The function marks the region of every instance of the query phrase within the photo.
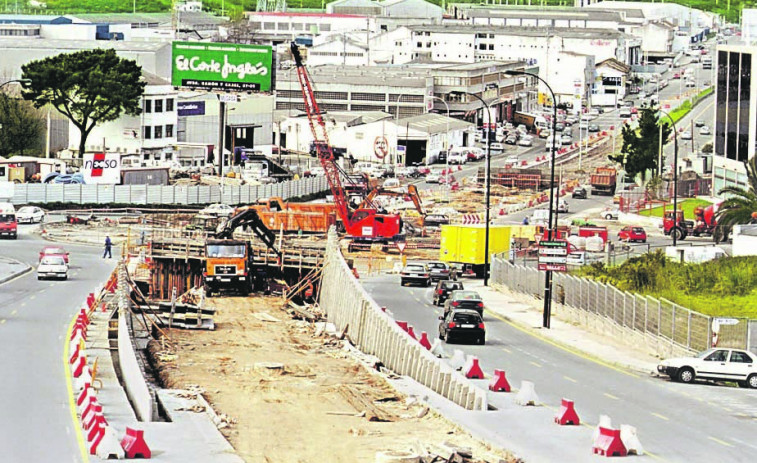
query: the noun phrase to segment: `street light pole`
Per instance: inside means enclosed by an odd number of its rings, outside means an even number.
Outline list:
[[[659,108],[658,111],[666,116],[670,119],[673,128],[674,138],[674,163],[673,167],[674,189],[673,195],[674,221],[677,227],[677,217],[678,205],[677,201],[678,191],[678,153],[677,130],[673,118],[665,111]],[[677,246],[677,234],[675,230],[671,232],[673,242],[673,246]]]
[[[554,197],[555,166],[556,150],[555,143],[552,143],[551,152],[550,184],[549,201],[548,228],[548,239],[551,240],[555,237],[557,225],[557,214],[555,210]],[[551,317],[552,271],[546,269],[545,276],[544,301],[543,318],[543,327],[549,329]],[[536,74],[523,71],[511,70],[506,70],[504,74],[513,76],[518,75],[526,75],[534,77],[540,81],[546,86],[550,93],[552,98],[553,113],[552,124],[552,135],[556,134],[557,110],[557,103],[555,95],[551,87],[546,81]],[[580,119],[579,121],[579,137],[580,135]],[[554,225],[553,222],[553,213],[554,215]]]
[[[489,105],[477,94],[462,91],[452,93],[464,93],[477,99],[483,104],[486,110],[488,120],[488,124],[486,128],[486,158],[485,181],[485,232],[484,265],[484,286],[488,286],[489,274],[489,248],[490,216],[490,186],[491,175],[490,171],[491,165],[491,153],[490,148],[492,135],[491,131],[492,125],[492,117]]]

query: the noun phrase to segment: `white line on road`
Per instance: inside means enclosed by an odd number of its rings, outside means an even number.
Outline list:
[[[36,298],[36,295],[30,295],[29,298],[29,300],[32,300]]]
[[[537,367],[541,368],[542,366],[541,364],[531,361],[529,361],[529,363]]]
[[[619,400],[619,398],[618,397],[608,393],[604,393],[603,395],[611,399],[615,400]]]
[[[3,318],[1,321],[0,319],[0,324],[5,324],[6,322],[5,318],[4,320]]]
[[[668,421],[669,421],[669,418],[665,417],[665,416],[654,412],[650,412],[651,414],[652,415],[663,420]]]
[[[563,378],[571,382],[575,383],[579,382],[578,381],[574,379],[567,376],[563,376]]]
[[[733,446],[729,443],[717,438],[710,436],[707,438],[709,439],[720,444],[728,447],[732,447]]]

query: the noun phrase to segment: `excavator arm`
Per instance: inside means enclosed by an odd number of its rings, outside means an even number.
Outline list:
[[[218,239],[229,239],[233,238],[234,230],[240,227],[251,228],[254,234],[265,243],[267,247],[273,251],[280,257],[283,256],[275,244],[275,234],[267,228],[254,207],[245,207],[237,212],[231,217],[220,225],[213,236]]]

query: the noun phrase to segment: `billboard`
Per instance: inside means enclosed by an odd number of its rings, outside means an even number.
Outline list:
[[[120,184],[121,162],[121,156],[117,153],[85,153],[81,170],[84,180],[86,184]]]
[[[209,90],[249,91],[266,92],[271,90],[272,46],[197,42],[184,42],[174,41],[172,49],[172,86],[199,88]]]
[[[205,115],[205,101],[187,101],[185,102],[177,102],[177,108],[178,116],[184,116]]]

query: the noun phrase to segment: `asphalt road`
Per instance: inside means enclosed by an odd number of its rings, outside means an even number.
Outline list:
[[[82,459],[71,414],[65,376],[63,352],[68,325],[87,295],[109,275],[115,265],[115,260],[102,260],[101,249],[83,246],[63,245],[70,253],[71,265],[68,281],[37,281],[34,271],[0,285],[0,350],[4,353],[0,361],[0,369],[4,374],[4,380],[0,384],[0,408],[2,415],[0,422],[0,443],[3,449],[2,462],[80,462]],[[0,253],[36,267],[39,249],[49,243],[31,234],[32,225],[19,225],[20,233],[18,240],[0,240]]]
[[[596,426],[600,414],[610,414],[614,424],[626,423],[637,427],[642,445],[658,459],[665,461],[717,461],[742,462],[753,461],[757,447],[753,436],[757,428],[757,391],[701,383],[686,385],[622,370],[599,363],[546,342],[486,311],[485,318],[487,329],[487,345],[444,345],[449,354],[454,347],[479,357],[484,371],[490,372],[497,368],[505,368],[511,384],[519,385],[521,380],[534,381],[541,402],[558,406],[561,397],[573,398],[583,422]],[[431,306],[431,288],[407,288],[399,286],[399,276],[384,275],[361,280],[365,288],[379,303],[392,311],[397,320],[406,320],[415,327],[415,332],[425,331],[436,337],[441,309]],[[564,461],[565,455],[556,452],[550,461]],[[518,439],[512,435],[499,443],[506,446],[508,439]],[[481,283],[465,281],[468,288]],[[507,312],[507,307],[499,307],[502,311]]]

